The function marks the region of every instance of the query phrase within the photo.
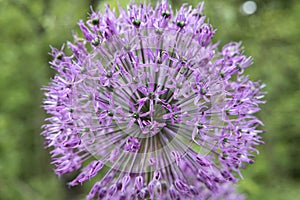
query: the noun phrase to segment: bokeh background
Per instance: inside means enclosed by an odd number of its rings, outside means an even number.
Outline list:
[[[64,0],[0,0],[0,200],[43,200],[84,199],[87,192],[90,188],[89,184],[71,189],[66,187],[66,182],[71,179],[74,174],[58,178],[53,172],[48,151],[43,148],[43,139],[40,134],[45,114],[41,107],[43,94],[40,88],[46,85],[55,72],[49,68],[48,62],[52,59],[48,55],[50,44],[58,48],[67,40],[72,41],[72,31],[79,32],[77,25],[78,19],[86,19],[91,6],[103,10],[105,2],[113,7],[117,6],[116,1]],[[243,171],[244,179],[239,182],[238,187],[239,191],[245,193],[248,200],[291,200],[300,199],[300,47],[300,0],[256,0],[246,4],[246,0],[205,0],[205,12],[213,26],[218,30],[214,40],[222,45],[232,40],[237,41],[242,41],[247,55],[253,56],[255,62],[253,66],[245,70],[253,80],[262,80],[268,85],[265,89],[268,93],[266,97],[267,103],[258,115],[265,124],[266,133],[262,136],[267,143],[259,148],[260,152],[255,164],[247,166]],[[184,1],[173,1],[171,3],[174,9],[178,8]],[[185,1],[195,6],[199,1]],[[120,0],[120,5],[126,5],[128,1]]]

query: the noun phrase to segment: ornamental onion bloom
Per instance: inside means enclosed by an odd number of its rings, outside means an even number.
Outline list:
[[[252,64],[252,59],[244,55],[240,42],[231,42],[218,50],[218,45],[211,42],[215,32],[203,13],[203,2],[195,8],[184,4],[175,14],[166,0],[162,0],[154,7],[144,4],[130,4],[126,10],[120,8],[119,17],[107,5],[105,13],[92,11],[87,22],[79,21],[79,26],[82,32],[82,37],[74,35],[74,43],[68,42],[67,46],[71,49],[73,55],[65,55],[63,47],[59,49],[52,48],[53,61],[49,64],[58,72],[46,88],[43,106],[49,116],[41,134],[45,137],[46,146],[51,149],[52,163],[55,167],[55,172],[58,176],[79,170],[78,176],[70,182],[69,186],[78,185],[94,177],[97,181],[88,194],[87,199],[236,199],[242,199],[243,196],[236,194],[232,185],[241,175],[240,171],[248,162],[252,165],[256,146],[262,143],[259,127],[263,123],[253,115],[260,110],[259,105],[263,102],[263,83],[250,81],[243,70]]]

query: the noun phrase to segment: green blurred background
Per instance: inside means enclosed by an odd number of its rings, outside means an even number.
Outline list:
[[[17,200],[84,199],[91,184],[87,184],[83,187],[69,189],[64,185],[73,175],[66,176],[59,178],[54,175],[48,151],[43,148],[43,139],[40,134],[45,114],[41,107],[43,96],[40,88],[46,85],[55,72],[49,68],[49,45],[59,48],[67,40],[72,41],[72,31],[78,31],[77,22],[81,19],[86,19],[90,5],[103,10],[104,4],[108,3],[113,7],[117,5],[116,1],[60,0],[0,0],[0,200]],[[245,14],[242,9],[246,0],[206,0],[205,12],[213,26],[218,29],[214,41],[220,40],[222,45],[232,40],[237,41],[243,41],[247,55],[254,56],[254,65],[246,70],[252,80],[263,80],[267,85],[266,89],[268,93],[266,97],[267,103],[259,114],[265,125],[267,132],[264,136],[266,144],[260,147],[260,153],[254,165],[250,165],[243,171],[244,179],[239,182],[239,190],[247,195],[247,199],[286,200],[300,199],[300,47],[300,0],[256,0],[257,10],[252,14]],[[184,1],[173,1],[172,4],[174,9],[179,7]],[[125,5],[129,1],[120,0],[120,5]],[[185,1],[195,6],[198,1]]]

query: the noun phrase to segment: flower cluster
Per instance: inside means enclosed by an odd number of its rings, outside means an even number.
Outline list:
[[[255,146],[262,143],[260,134],[264,131],[257,129],[263,124],[253,114],[260,110],[259,104],[263,103],[263,84],[249,80],[248,76],[243,75],[244,69],[252,64],[251,58],[244,55],[240,43],[232,42],[226,45],[219,51],[218,45],[210,42],[216,31],[206,22],[202,2],[195,8],[184,5],[174,14],[167,1],[163,0],[154,7],[144,4],[130,4],[127,10],[120,8],[119,17],[107,6],[105,14],[92,11],[86,23],[79,21],[82,37],[74,36],[75,43],[67,42],[73,55],[66,55],[63,47],[59,49],[52,48],[53,61],[49,64],[58,72],[46,89],[43,107],[50,116],[43,127],[46,146],[50,149],[56,174],[61,175],[79,170],[80,174],[68,185],[75,186],[98,175],[102,175],[88,194],[87,199],[219,199],[239,199],[244,197],[236,194],[232,185],[241,174],[240,169],[253,162]],[[101,172],[105,165],[109,168],[105,172]]]

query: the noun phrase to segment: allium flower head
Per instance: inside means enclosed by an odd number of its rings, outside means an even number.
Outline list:
[[[218,51],[218,45],[210,42],[216,31],[206,22],[202,2],[195,8],[184,5],[174,14],[167,1],[160,1],[155,8],[145,4],[130,4],[126,10],[120,8],[119,17],[107,5],[105,13],[92,11],[87,22],[79,21],[79,26],[83,37],[74,36],[75,43],[67,43],[73,54],[67,56],[62,49],[52,49],[53,60],[50,65],[58,72],[45,89],[44,108],[50,116],[42,134],[45,138],[47,147],[51,148],[51,153],[56,174],[60,175],[80,170],[78,176],[68,184],[74,186],[93,178],[98,179],[86,199],[238,199],[243,197],[235,194],[231,186],[241,174],[239,170],[249,163],[253,163],[255,146],[262,143],[258,127],[263,124],[253,114],[260,110],[259,104],[263,103],[263,85],[258,82],[253,82],[244,74],[244,69],[252,64],[251,58],[244,55],[240,43],[231,42]]]

